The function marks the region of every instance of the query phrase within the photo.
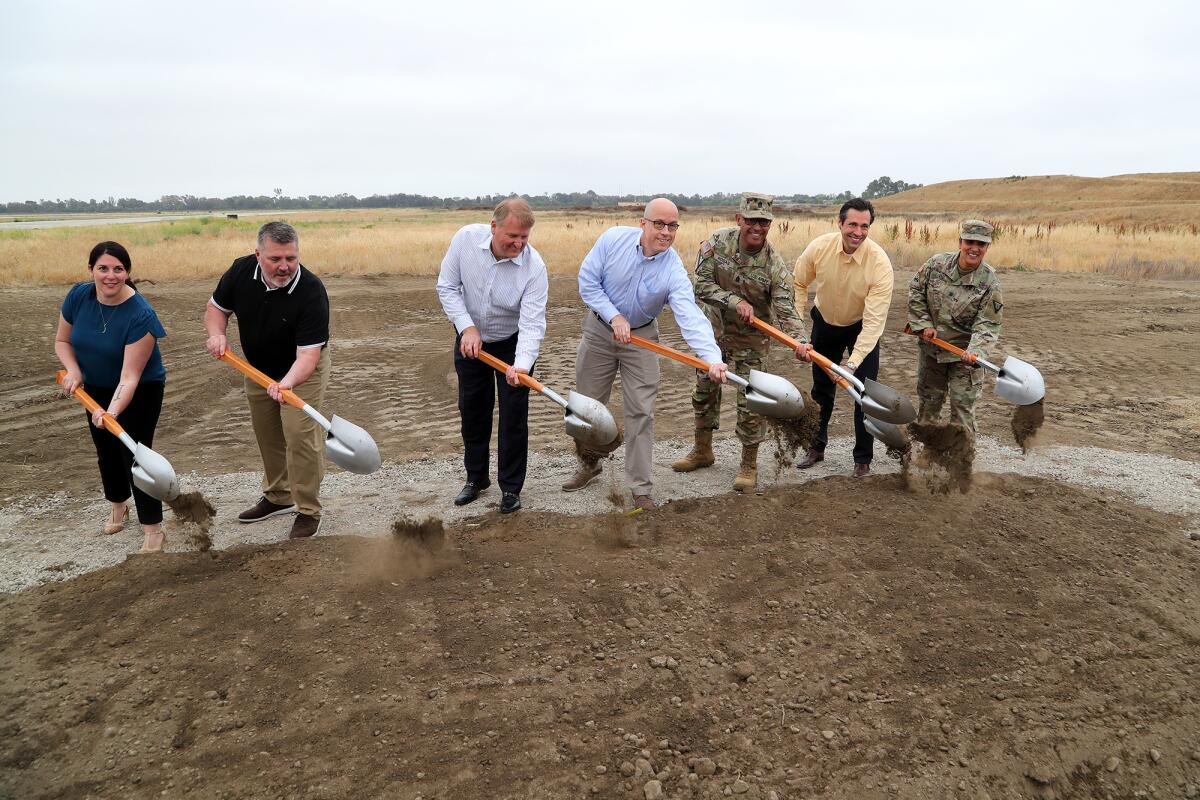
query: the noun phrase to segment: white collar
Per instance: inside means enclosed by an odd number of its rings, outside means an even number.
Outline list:
[[[490,246],[493,239],[493,235],[489,233],[487,237],[479,246],[480,249],[487,250],[489,254],[495,261],[495,263],[500,263],[504,261],[509,261],[519,266],[524,266],[526,255],[529,251],[529,244],[525,245],[520,253],[516,257],[496,259],[494,254],[491,250]]]
[[[276,287],[272,286],[265,280],[265,276],[260,273],[260,266],[256,260],[254,277],[261,281],[268,292],[286,288],[289,295],[293,293],[298,283],[301,271],[302,271],[302,266],[298,264],[297,269],[291,281],[283,287]]]

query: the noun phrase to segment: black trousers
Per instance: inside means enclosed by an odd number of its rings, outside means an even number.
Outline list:
[[[862,329],[862,320],[850,326],[836,326],[826,322],[815,305],[811,310],[812,328],[811,344],[816,351],[838,364],[844,355],[853,352],[856,340]],[[812,364],[813,386],[811,394],[820,407],[821,413],[819,431],[811,444],[815,450],[824,451],[828,441],[828,425],[832,412],[838,387],[818,365]],[[855,404],[854,418],[855,440],[853,456],[855,464],[870,464],[873,459],[873,437],[866,431],[861,407]],[[880,347],[878,342],[862,363],[857,366],[854,374],[861,380],[878,379]]]
[[[454,347],[454,362],[458,380],[461,433],[464,444],[464,464],[468,481],[479,483],[487,480],[489,475],[489,457],[493,410],[497,394],[499,398],[499,415],[497,469],[498,483],[502,491],[520,494],[526,475],[528,443],[528,412],[529,390],[526,386],[513,387],[508,385],[504,375],[480,360],[462,357],[459,348],[461,336],[456,336]],[[507,339],[481,345],[484,351],[510,364],[514,359],[517,342],[517,333]]]
[[[87,425],[96,449],[105,499],[115,503],[127,501],[132,492],[139,522],[144,525],[159,524],[163,519],[162,502],[146,494],[133,484],[131,470],[134,456],[120,440],[105,429],[93,427],[87,413]],[[139,384],[130,403],[117,420],[135,442],[151,448],[164,397],[164,384],[160,382],[144,382]],[[85,385],[84,390],[103,407],[107,407],[116,388]]]

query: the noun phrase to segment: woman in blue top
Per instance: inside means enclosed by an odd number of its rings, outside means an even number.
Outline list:
[[[67,371],[62,387],[68,395],[80,385],[98,404],[116,417],[134,440],[152,448],[154,433],[162,406],[166,374],[156,339],[167,336],[151,305],[137,292],[130,277],[131,259],[123,245],[109,241],[95,245],[87,262],[92,281],[77,284],[69,291],[62,305],[55,343],[55,353]],[[132,454],[113,436],[102,428],[102,410],[91,415],[89,428],[96,449],[105,496],[113,506],[103,528],[105,535],[122,531],[129,516],[127,501],[132,493],[144,534],[142,553],[161,552],[164,544],[162,503],[134,486],[131,474]]]

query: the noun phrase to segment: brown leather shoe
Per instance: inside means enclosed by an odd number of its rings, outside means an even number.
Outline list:
[[[810,448],[808,449],[804,458],[795,465],[799,469],[809,469],[817,463],[824,460],[824,455],[823,451]]]
[[[657,507],[655,503],[649,495],[637,495],[633,497],[633,508],[643,511],[649,511],[653,510]]]
[[[274,516],[289,514],[295,511],[297,507],[293,504],[285,505],[277,504],[270,501],[264,496],[252,507],[242,512],[238,516],[239,523],[250,524],[264,520]]]
[[[299,512],[296,516],[288,537],[289,539],[308,538],[313,536],[318,532],[321,522],[321,518],[308,515]]]
[[[870,475],[870,463],[856,463],[853,472],[853,478],[860,478]]]

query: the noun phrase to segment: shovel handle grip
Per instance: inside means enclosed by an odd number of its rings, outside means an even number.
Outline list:
[[[934,345],[960,357],[966,363],[970,365],[974,365],[977,359],[975,355],[942,339],[935,337],[926,341]],[[918,333],[912,330],[910,325],[906,325],[904,331],[906,333],[920,338]]]
[[[698,370],[706,372],[710,369],[710,364],[697,357],[691,356],[668,346],[631,334],[630,343],[692,367]]]
[[[787,334],[755,316],[750,324],[760,331],[784,345],[794,350],[801,343]],[[811,348],[809,354],[810,360],[818,364],[841,389],[849,389],[849,382],[844,378],[831,371],[831,360]]]
[[[487,353],[481,349],[476,357],[502,374],[506,374],[510,366],[509,364]],[[518,378],[520,383],[541,394],[545,389],[544,385],[533,377],[523,373],[518,373]]]
[[[88,412],[93,414],[102,408],[99,404],[81,388],[77,388],[71,393],[84,407]],[[105,411],[102,420],[104,426],[109,432],[118,437],[125,433],[123,428],[112,415]],[[62,385],[67,373],[65,369],[57,372],[55,377],[57,384]]]
[[[265,389],[271,385],[277,382],[236,355],[231,350],[226,349],[219,358],[234,366],[238,370]],[[302,410],[307,404],[291,390],[283,389],[281,395],[287,404]]]

